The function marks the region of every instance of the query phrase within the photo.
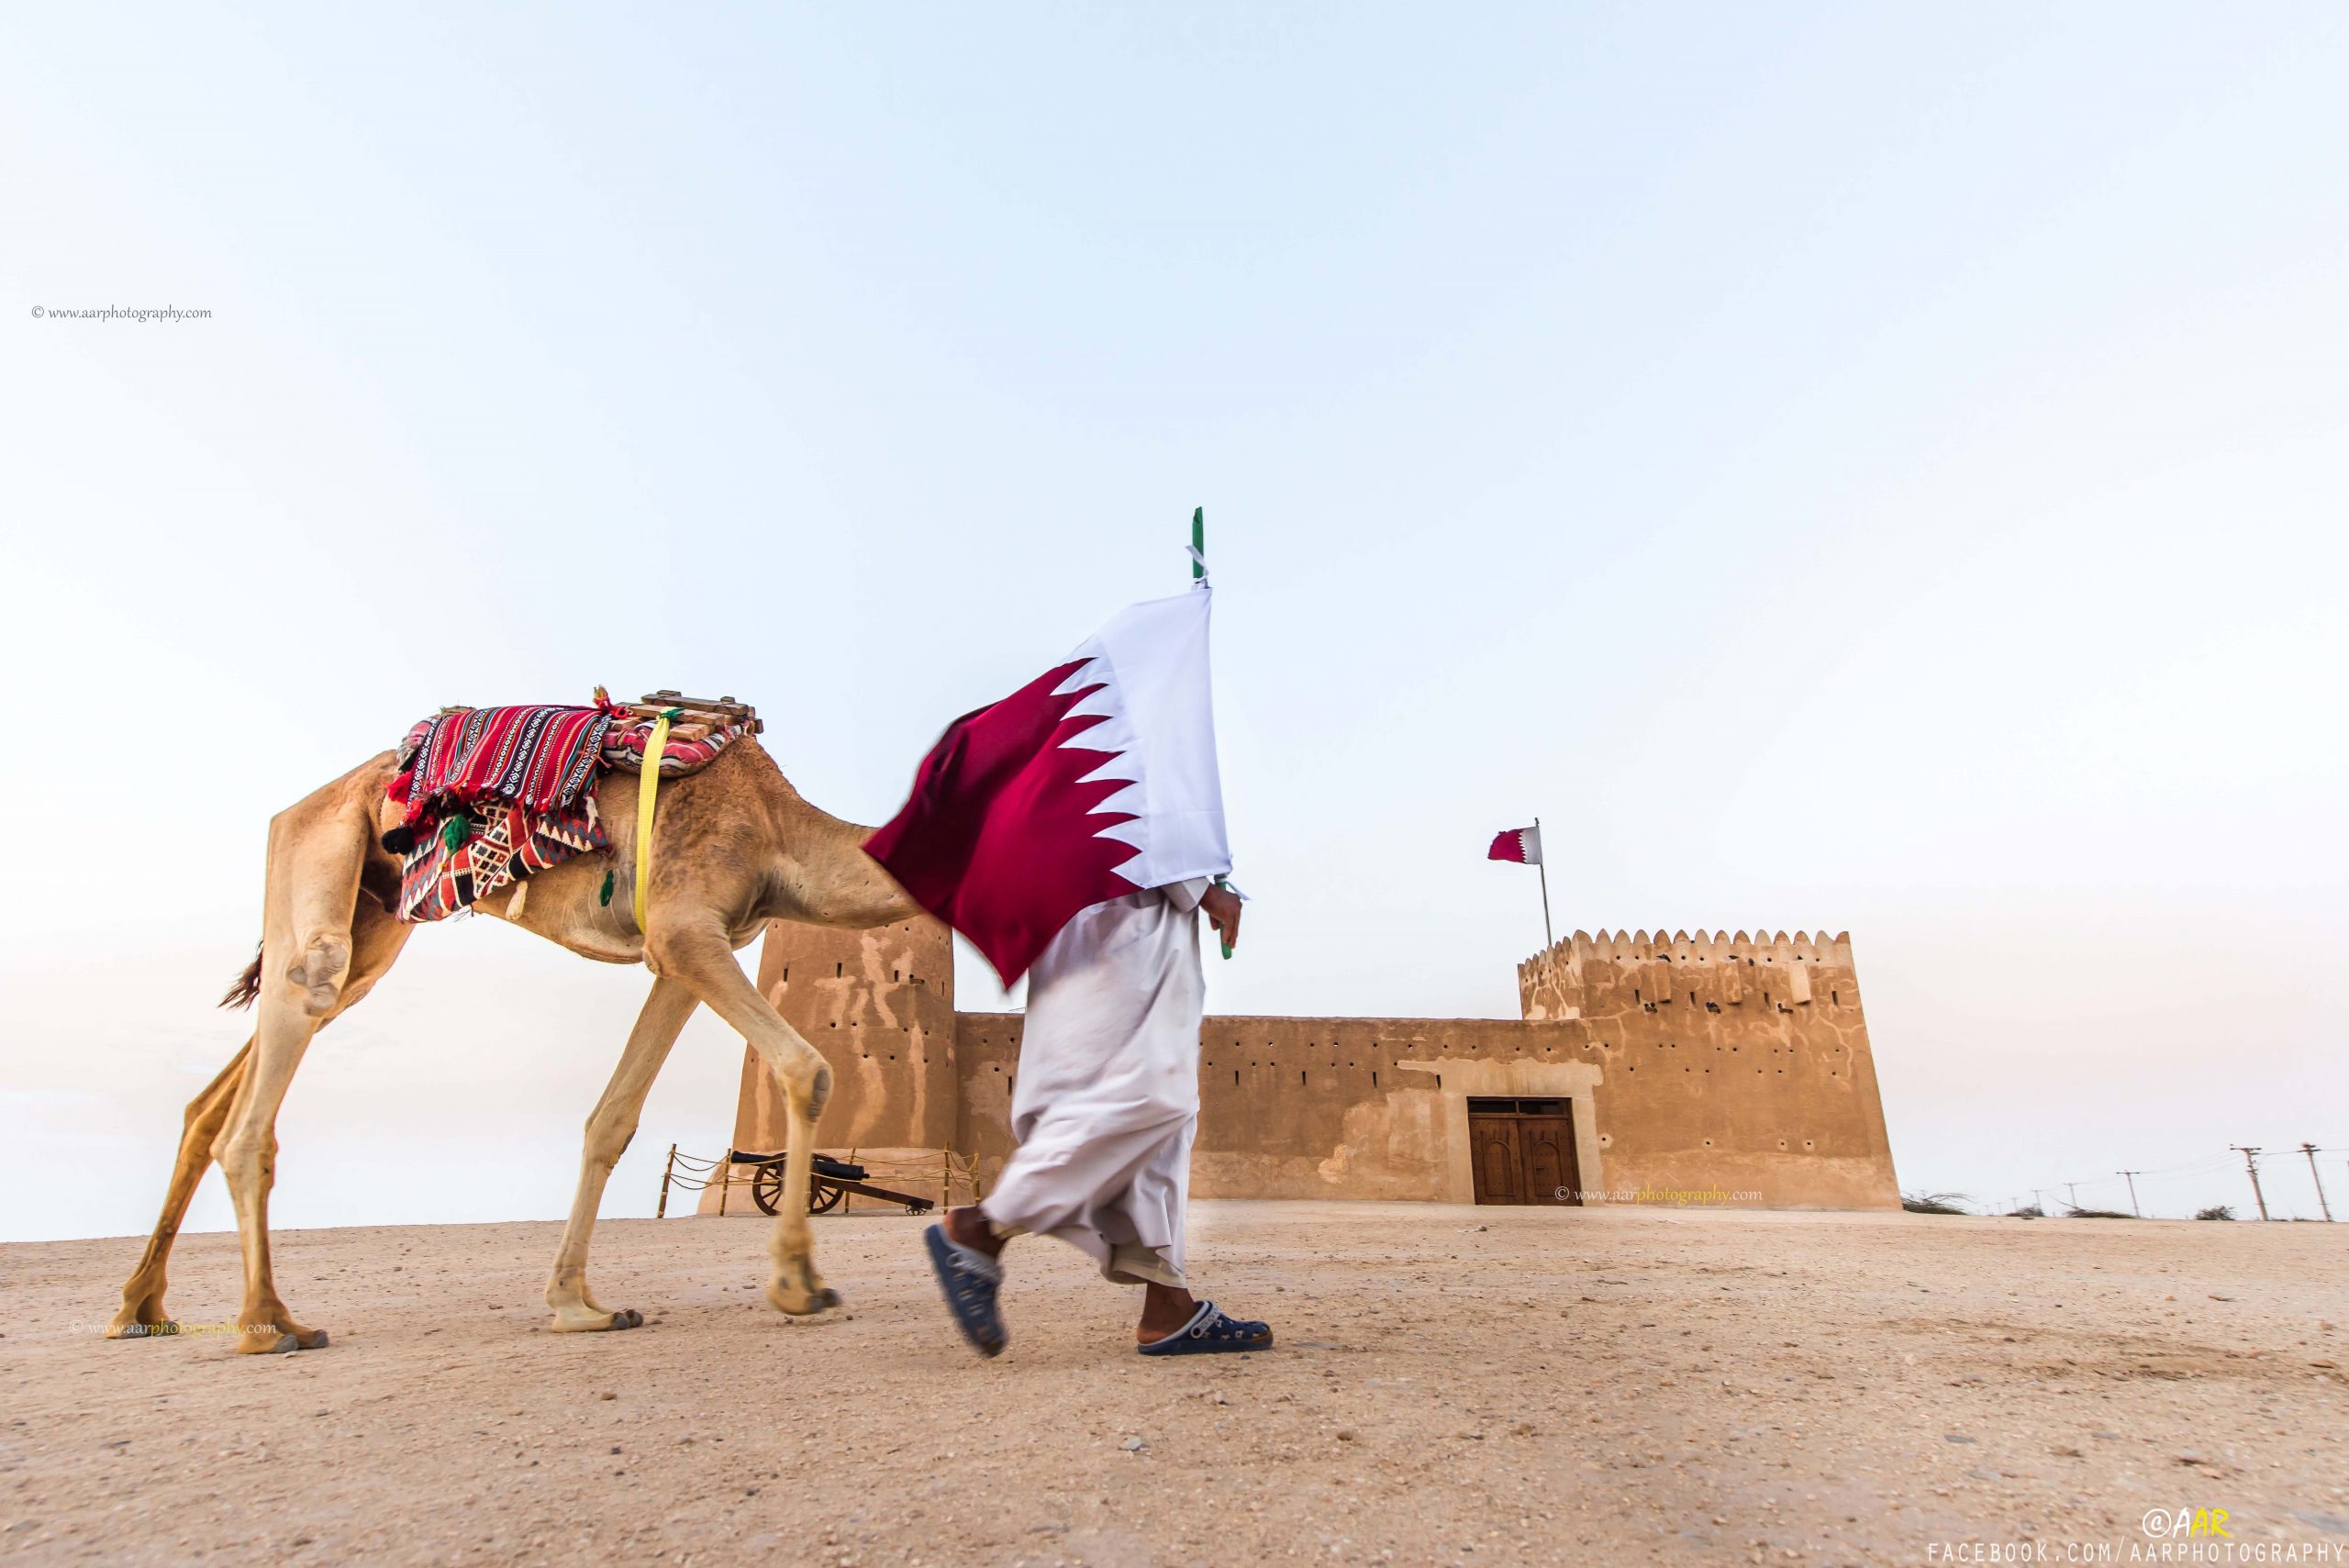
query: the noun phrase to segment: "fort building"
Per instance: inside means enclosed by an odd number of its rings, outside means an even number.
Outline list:
[[[1518,1204],[1682,1203],[1754,1207],[1898,1208],[1899,1199],[1848,935],[1575,933],[1519,965],[1520,1019],[1209,1016],[1202,1024],[1201,1111],[1191,1186],[1198,1197],[1372,1199]],[[857,932],[777,922],[763,939],[758,985],[832,1066],[835,1088],[822,1124],[823,1153],[891,1161],[891,1186],[936,1197],[942,1178],[919,1174],[946,1150],[974,1157],[981,1182],[991,1181],[1011,1151],[1010,1108],[1023,1018],[954,1009],[952,939],[927,918]],[[747,1051],[732,1143],[738,1151],[780,1151],[787,1141],[785,1105],[763,1065]]]

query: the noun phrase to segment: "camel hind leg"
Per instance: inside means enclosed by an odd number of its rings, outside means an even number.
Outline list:
[[[190,1103],[185,1113],[183,1134],[161,1216],[139,1261],[124,1287],[121,1305],[105,1333],[108,1339],[136,1338],[177,1332],[177,1326],[165,1312],[166,1262],[194,1192],[212,1162],[212,1147],[243,1080],[253,1042],[250,1039],[220,1073]]]
[[[271,1262],[267,1207],[275,1174],[277,1111],[312,1038],[325,1021],[359,998],[404,944],[406,932],[372,897],[361,916],[360,884],[373,829],[362,795],[332,785],[272,821],[256,1032],[239,1091],[214,1147],[236,1207],[243,1261],[244,1288],[237,1350],[242,1353],[316,1348],[328,1342],[326,1334],[296,1323],[277,1293]],[[373,952],[360,957],[361,936]]]
[[[106,1331],[108,1339],[141,1338],[177,1332],[164,1302],[168,1260],[193,1195],[214,1160],[215,1147],[244,1081],[259,1031],[187,1107],[182,1138],[160,1219],[124,1289],[120,1307]],[[317,1022],[320,1029],[360,1001],[395,962],[412,928],[385,913],[370,898],[357,900],[353,930],[353,956],[333,1011]]]

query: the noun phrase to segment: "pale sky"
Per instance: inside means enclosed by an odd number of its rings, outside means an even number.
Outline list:
[[[882,821],[944,722],[1037,673],[1124,604],[1179,588],[1189,508],[1208,510],[1225,788],[1251,918],[1241,956],[1209,974],[1214,1012],[1514,1016],[1514,964],[1542,940],[1531,873],[1481,858],[1494,830],[1543,818],[1559,927],[1850,930],[1902,1185],[1999,1198],[2127,1168],[2186,1168],[2140,1187],[2158,1213],[2251,1198],[2230,1143],[2349,1148],[2349,1067],[2329,995],[2349,927],[2340,672],[2349,661],[2349,16],[2337,6],[912,8],[620,13],[12,8],[0,34],[0,510],[9,535],[1,641],[21,719],[0,814],[14,834],[0,984],[0,1240],[145,1232],[187,1100],[242,1041],[249,1020],[210,1007],[256,936],[266,818],[444,704],[557,701],[666,686],[755,701],[785,771],[828,809]],[[279,1226],[560,1217],[575,1180],[579,1133],[647,983],[484,920],[425,929],[384,987],[313,1046],[280,1121]],[[689,1029],[607,1193],[607,1215],[650,1214],[666,1146],[715,1153],[729,1136],[740,1042],[705,1013]],[[2316,1213],[2304,1160],[2267,1165],[2278,1212]],[[209,310],[180,322],[36,317],[105,306]],[[190,1223],[231,1223],[216,1175]],[[2349,1154],[2329,1155],[2336,1209],[2349,1210]],[[966,958],[963,1006],[996,1001]]]

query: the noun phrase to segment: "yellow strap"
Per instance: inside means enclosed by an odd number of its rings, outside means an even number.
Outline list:
[[[671,714],[664,712],[655,719],[643,756],[640,783],[633,894],[633,915],[640,936],[647,929],[647,890],[651,874],[652,831],[661,761],[670,729]]]

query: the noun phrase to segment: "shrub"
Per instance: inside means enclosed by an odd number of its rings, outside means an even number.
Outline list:
[[[2235,1218],[2231,1206],[2218,1205],[2200,1209],[2194,1216],[2195,1219],[2206,1221],[2232,1221]]]
[[[1968,1195],[1961,1193],[1926,1193],[1922,1194],[1903,1194],[1902,1206],[1905,1210],[1914,1213],[1950,1215],[1969,1213],[1964,1206],[1968,1200]]]

